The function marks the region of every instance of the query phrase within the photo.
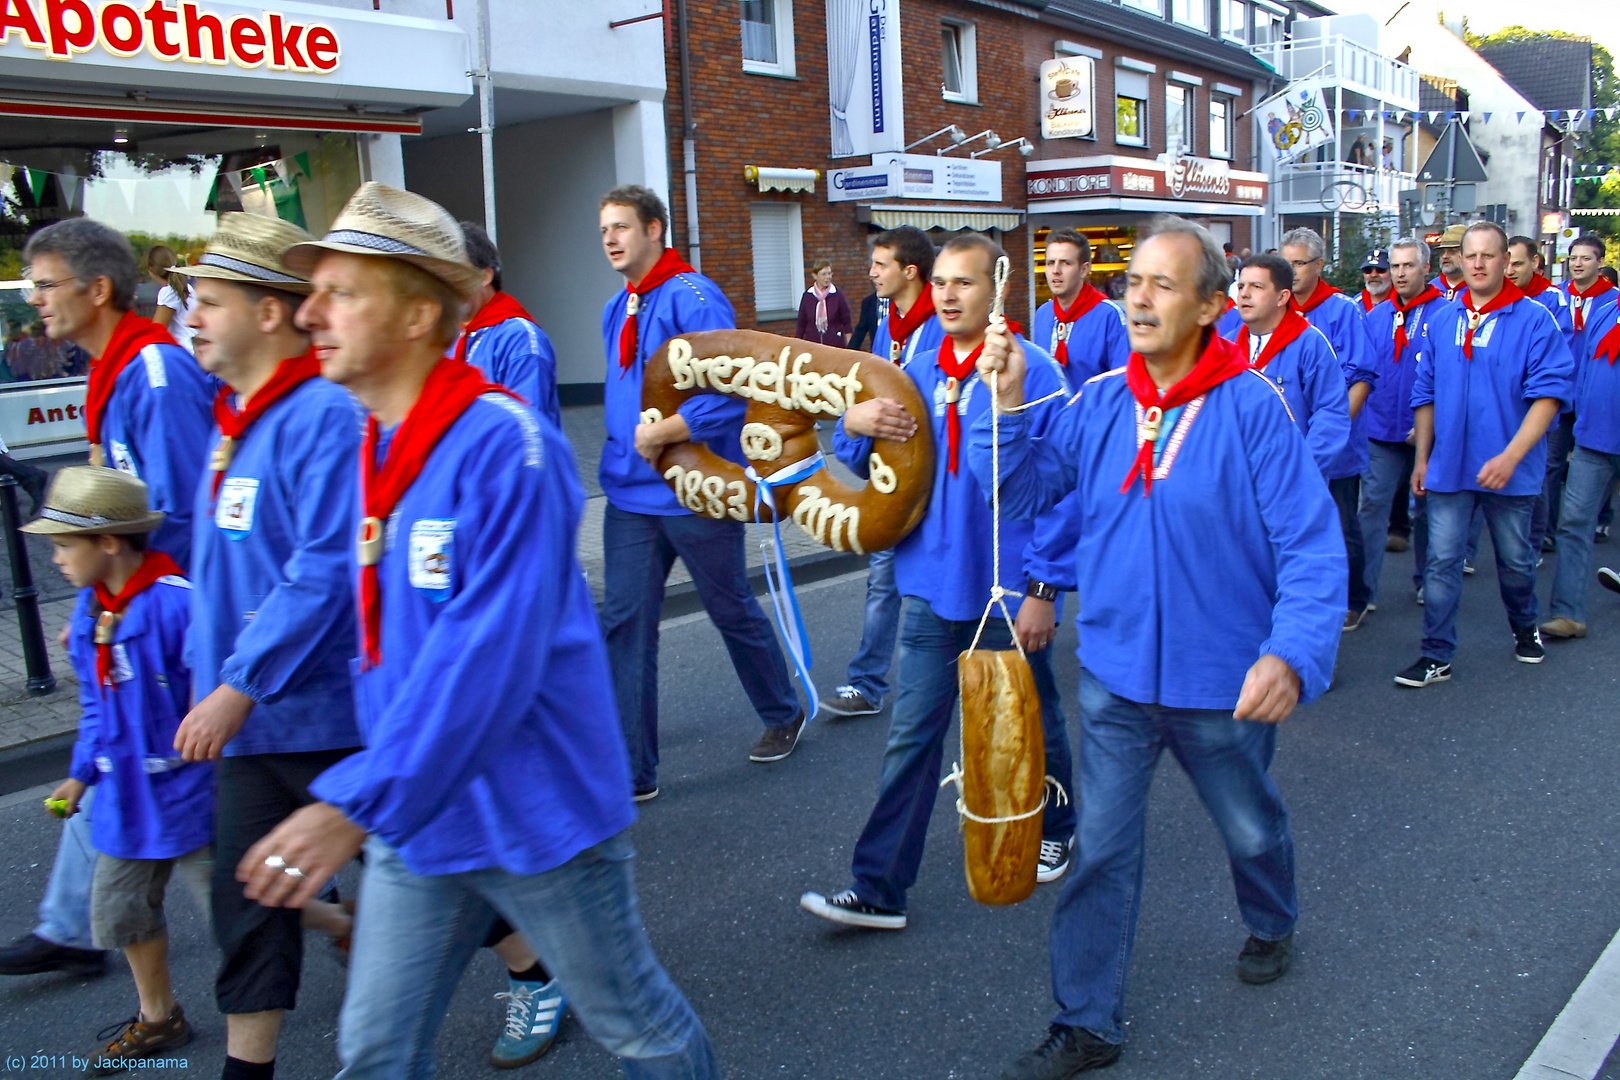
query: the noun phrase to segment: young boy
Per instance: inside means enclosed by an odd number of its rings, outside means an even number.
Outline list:
[[[69,625],[69,653],[80,682],[83,713],[69,777],[53,794],[73,817],[89,784],[100,786],[90,836],[98,853],[91,893],[91,929],[97,949],[122,949],[133,971],[140,1010],[110,1041],[93,1050],[88,1075],[103,1076],[127,1071],[130,1059],[149,1057],[188,1044],[193,1033],[170,987],[163,892],[176,867],[207,911],[213,792],[213,765],[183,763],[173,749],[174,735],[188,707],[191,679],[183,654],[190,613],[190,587],[169,555],[147,548],[148,537],[166,515],[148,510],[147,485],[133,476],[104,467],[80,466],[61,470],[52,481],[39,514],[23,531],[51,536],[55,562],[69,582],[82,590]]]

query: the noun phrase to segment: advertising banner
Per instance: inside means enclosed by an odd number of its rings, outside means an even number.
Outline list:
[[[1293,83],[1283,92],[1261,103],[1254,112],[1260,133],[1260,143],[1264,147],[1268,162],[1290,162],[1319,147],[1334,144],[1336,137],[1331,110],[1323,96],[1323,85],[1318,79]]]
[[[899,0],[826,0],[826,11],[832,158],[902,151],[905,145],[901,68]]]

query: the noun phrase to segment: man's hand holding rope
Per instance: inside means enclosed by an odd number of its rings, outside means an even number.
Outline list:
[[[1026,370],[1025,356],[1017,337],[1004,321],[993,321],[985,335],[984,347],[976,365],[981,379],[985,384],[997,386],[997,404],[1003,413],[1024,405],[1024,382]],[[999,382],[992,381],[992,373],[999,373]]]

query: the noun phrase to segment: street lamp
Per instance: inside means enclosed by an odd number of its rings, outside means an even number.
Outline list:
[[[942,135],[948,135],[953,145],[958,145],[964,142],[967,138],[965,131],[959,126],[953,123],[907,145],[903,150],[908,151]]]
[[[1025,137],[1020,137],[1003,143],[998,140],[996,144],[988,145],[986,149],[969,153],[971,158],[978,158],[993,152],[998,149],[1016,147],[1023,158],[1031,158],[1035,149],[1034,145]]]
[[[983,138],[989,150],[993,150],[1003,145],[1000,136],[990,129],[985,130],[961,140],[956,141],[958,146],[968,144]],[[936,155],[944,155],[949,147],[936,150]]]

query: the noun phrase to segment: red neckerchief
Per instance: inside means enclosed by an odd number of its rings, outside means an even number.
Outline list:
[[[1392,292],[1391,301],[1395,311],[1394,328],[1394,353],[1392,363],[1397,364],[1409,341],[1406,329],[1407,315],[1421,305],[1431,300],[1442,299],[1442,294],[1431,283],[1407,304],[1402,306],[1398,292]]]
[[[1054,315],[1059,332],[1053,356],[1060,364],[1066,367],[1069,361],[1067,346],[1067,339],[1073,324],[1105,299],[1102,293],[1087,281],[1079,292],[1072,307],[1066,309],[1054,295],[1052,302]],[[1069,330],[1061,329],[1067,325]]]
[[[1526,296],[1533,298],[1538,296],[1543,292],[1552,287],[1550,280],[1540,273],[1535,273],[1528,285],[1522,289]]]
[[[634,285],[626,284],[626,291],[629,295],[626,311],[626,319],[621,331],[619,345],[619,359],[621,374],[629,368],[634,360],[637,346],[637,315],[640,305],[640,297],[663,284],[678,274],[697,272],[671,248],[665,248],[656,263],[640,282]]]
[[[931,282],[924,282],[922,290],[910,309],[902,318],[891,300],[888,312],[888,328],[891,341],[891,360],[898,364],[906,343],[911,335],[927,321],[935,312],[932,296]]]
[[[1360,303],[1365,312],[1370,312],[1377,303],[1373,298],[1369,290],[1363,289],[1359,298]]]
[[[146,346],[154,344],[175,344],[174,338],[156,323],[131,311],[123,313],[101,355],[92,361],[88,376],[86,397],[83,410],[88,441],[93,449],[101,445],[101,420],[119,376],[130,361]]]
[[[385,522],[421,472],[433,450],[451,425],[483,394],[495,392],[516,396],[501,386],[487,382],[479,369],[451,357],[441,360],[428,375],[418,399],[396,431],[380,471],[376,464],[376,447],[380,429],[374,416],[369,418],[361,452],[362,504],[365,516],[360,529],[360,605],[363,639],[361,661],[364,670],[381,664],[380,642],[381,614],[380,582],[377,566],[382,556]]]
[[[1237,307],[1236,302],[1229,293],[1222,313],[1223,315],[1231,311]]]
[[[1297,296],[1294,297],[1294,309],[1303,314],[1308,314],[1331,296],[1340,293],[1340,290],[1320,278],[1309,300],[1301,302]]]
[[[1607,359],[1611,366],[1615,365],[1616,358],[1620,356],[1620,318],[1598,342],[1593,351],[1593,359]]]
[[[1149,495],[1153,479],[1154,451],[1160,432],[1163,412],[1194,400],[1218,385],[1250,369],[1247,354],[1239,351],[1237,345],[1212,332],[1194,369],[1161,395],[1148,372],[1143,357],[1134,351],[1130,354],[1126,368],[1127,383],[1136,401],[1147,413],[1137,432],[1142,445],[1120,490],[1122,494],[1128,491],[1139,473],[1142,477],[1144,498]]]
[[[938,367],[950,378],[946,388],[947,448],[947,472],[954,476],[958,471],[960,432],[960,419],[956,405],[961,387],[974,372],[976,363],[984,348],[984,341],[964,358],[958,360],[951,337],[947,335],[942,339],[937,358]]]
[[[473,332],[495,326],[509,319],[520,318],[532,322],[536,322],[516,299],[498,290],[489,302],[484,305],[463,327],[461,336],[457,342],[454,355],[455,359],[465,361],[470,339]],[[632,352],[634,345],[634,336],[632,332],[631,343]]]
[[[1449,301],[1454,301],[1460,292],[1466,290],[1466,279],[1455,286],[1451,285],[1448,279],[1442,274],[1440,279],[1444,284],[1444,296]]]
[[[1290,309],[1285,314],[1252,365],[1255,369],[1263,371],[1269,362],[1285,348],[1309,329],[1311,324],[1301,315]],[[1235,342],[1243,357],[1247,358],[1252,354],[1249,330],[1245,324]]]
[[[211,457],[209,467],[213,473],[212,494],[217,498],[225,470],[229,467],[236,445],[249,427],[273,405],[305,382],[320,375],[321,363],[311,350],[300,356],[282,360],[271,377],[239,410],[230,404],[233,393],[228,387],[220,390],[213,403],[213,414],[222,439]]]
[[[1468,322],[1463,345],[1463,351],[1466,358],[1472,360],[1472,345],[1474,333],[1485,315],[1504,308],[1518,300],[1525,298],[1523,292],[1510,280],[1504,280],[1502,291],[1482,308],[1476,310],[1473,306],[1471,290],[1463,292],[1459,298],[1468,313]]]
[[[1577,288],[1572,280],[1568,286],[1568,292],[1575,301],[1574,308],[1574,330],[1580,331],[1585,329],[1587,301],[1615,287],[1607,278],[1600,275],[1595,283],[1584,291]]]
[[[93,640],[95,644],[98,682],[104,686],[116,690],[112,677],[113,670],[112,649],[116,629],[126,608],[133,599],[161,578],[167,576],[183,576],[183,572],[168,555],[158,551],[149,551],[144,554],[142,563],[116,596],[101,582],[96,582],[93,587],[97,598],[103,610],[96,620]]]

